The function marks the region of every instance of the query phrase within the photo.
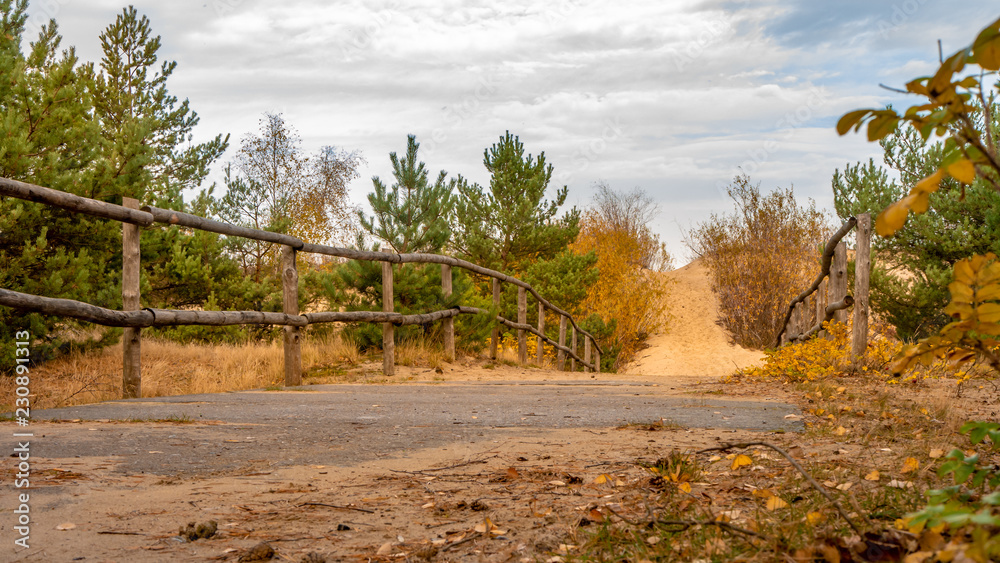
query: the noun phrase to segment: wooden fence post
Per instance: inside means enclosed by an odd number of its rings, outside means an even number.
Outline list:
[[[836,303],[842,300],[847,294],[847,271],[846,242],[842,241],[837,246],[834,255],[830,271],[828,297],[829,295],[829,303]],[[848,312],[844,309],[835,312],[833,321],[836,323],[846,323]]]
[[[394,325],[388,322],[384,322],[382,327],[383,339],[383,372],[384,376],[393,376],[395,372],[394,367]],[[383,308],[383,312],[394,312],[393,277],[392,262],[382,262]],[[382,247],[382,252],[388,252],[388,249]]]
[[[601,354],[599,348],[595,347],[595,360],[594,358],[595,372],[597,373],[601,373]]]
[[[820,284],[816,292],[816,309],[817,323],[821,323],[825,317],[825,312],[828,301],[828,279],[823,279]],[[825,337],[825,331],[821,330],[817,334],[818,337]]]
[[[495,324],[491,332],[490,358],[493,360],[498,360],[499,334],[499,325]],[[493,305],[495,308],[499,308],[500,302],[500,280],[496,278],[492,278],[492,289]]]
[[[538,305],[538,322],[537,329],[540,334],[545,334],[545,308],[543,303],[539,302]],[[543,345],[544,341],[542,337],[538,336],[536,340],[536,359],[539,366],[543,365],[544,355],[544,350]]]
[[[577,352],[577,334],[575,326],[570,325],[571,337],[571,350],[575,356]],[[576,361],[575,357],[571,356],[570,361],[570,371],[576,372]]]
[[[452,362],[455,360],[455,345],[454,316],[443,320],[444,338],[444,350],[447,361]],[[453,286],[452,269],[450,265],[441,264],[442,293],[445,298],[450,297],[453,292]]]
[[[591,361],[591,339],[585,335],[584,340],[584,367],[583,371],[588,374],[591,370],[588,365]]]
[[[856,235],[855,284],[852,343],[852,355],[855,361],[864,356],[867,346],[869,303],[870,272],[871,265],[870,258],[871,218],[869,213],[857,215]]]
[[[524,287],[518,286],[518,306],[517,310],[518,320],[518,324],[527,324],[527,293]],[[523,365],[527,362],[527,347],[526,332],[522,329],[518,329],[517,333],[518,337],[518,362]]]
[[[283,298],[283,313],[290,315],[299,315],[298,298],[298,277],[296,263],[296,251],[293,247],[284,245],[281,252],[282,264]],[[285,386],[296,386],[301,385],[302,368],[301,363],[301,332],[299,327],[287,325],[283,327],[284,333],[284,360]]]
[[[138,225],[123,222],[122,249],[123,254],[122,285],[123,311],[140,310],[140,233]],[[141,398],[141,328],[124,328],[123,341],[123,398]],[[123,198],[123,206],[132,209],[140,209],[138,200],[131,198]]]
[[[559,327],[559,345],[563,348],[566,344],[567,318],[561,314],[559,316],[560,320]],[[566,354],[564,350],[560,349],[557,352],[557,362],[559,371],[564,371],[565,369]]]

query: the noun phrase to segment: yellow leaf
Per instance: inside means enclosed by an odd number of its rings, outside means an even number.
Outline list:
[[[842,436],[846,434],[847,433],[847,429],[843,426],[839,426],[834,432],[834,434],[838,436]]]
[[[920,193],[928,194],[937,191],[944,176],[943,171],[939,169],[929,176],[921,180],[915,185],[911,191],[911,194]]]
[[[880,478],[880,472],[877,470],[873,470],[864,477],[865,480],[870,481],[878,481]]]
[[[826,521],[826,517],[823,513],[817,512],[809,512],[806,516],[807,522],[811,525],[816,525],[822,523]]]
[[[876,219],[876,230],[879,235],[885,237],[891,236],[903,226],[909,212],[909,208],[900,201],[892,204],[880,213]]]
[[[768,498],[766,506],[767,506],[767,509],[773,511],[778,509],[787,507],[788,503],[779,497],[777,496],[772,496]]]
[[[737,470],[742,467],[752,465],[753,461],[750,457],[744,454],[738,454],[733,460],[731,467],[732,470]]]
[[[613,480],[609,475],[605,474],[601,474],[592,482],[599,485],[609,483]]]
[[[996,22],[982,30],[973,45],[973,55],[977,64],[986,70],[993,71],[1000,70],[1000,36],[997,29]]]
[[[691,491],[691,487],[690,483],[686,482],[682,482],[678,484],[678,488],[682,491],[686,493],[690,493]]]
[[[754,489],[751,494],[755,497],[760,498],[765,498],[763,499],[769,498],[775,496],[774,492],[770,490],[765,488],[766,489]]]
[[[986,304],[979,305],[976,310],[979,322],[984,323],[993,323],[1000,322],[1000,304],[990,303],[984,303]]]
[[[948,174],[959,181],[966,184],[970,184],[975,180],[976,173],[974,165],[970,159],[966,158],[963,158],[958,161],[948,166],[947,169]]]
[[[901,470],[901,473],[906,474],[915,471],[919,468],[919,462],[916,458],[912,457],[907,457],[905,461]]]

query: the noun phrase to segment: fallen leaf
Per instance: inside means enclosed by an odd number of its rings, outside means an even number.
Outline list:
[[[895,488],[904,489],[909,488],[913,488],[913,483],[909,481],[904,481],[893,479],[887,485],[888,487]]]
[[[835,429],[834,434],[838,436],[842,436],[846,434],[847,433],[847,429],[843,426],[839,426]]]
[[[598,508],[594,508],[589,511],[588,516],[589,519],[596,522],[600,522],[604,520],[604,515]]]
[[[752,465],[753,461],[750,457],[744,454],[738,454],[733,460],[731,467],[732,470],[738,470],[740,467]]]
[[[816,525],[822,523],[826,521],[826,517],[823,513],[819,512],[809,512],[806,516],[807,522],[811,525]]]
[[[504,535],[507,531],[499,529],[488,517],[474,527],[474,531],[484,534],[488,534],[494,536]]]
[[[554,480],[548,482],[549,485],[560,486],[564,486],[567,484],[563,481],[559,480]]]
[[[839,394],[843,394],[847,389],[847,388],[843,386],[836,388],[836,392]]]
[[[830,488],[834,488],[838,485],[837,484],[836,482],[831,480],[823,481],[823,485]]]
[[[512,479],[516,479],[520,478],[520,473],[513,467],[509,467],[507,470],[507,474],[508,478]]]
[[[658,536],[651,536],[646,538],[646,542],[650,545],[655,545],[661,541],[661,538]]]
[[[721,460],[722,458],[723,457],[716,455],[714,455],[710,457],[708,461],[711,463],[711,462],[715,462]]]
[[[778,509],[787,507],[788,503],[779,497],[777,496],[771,496],[767,501],[766,505],[768,510],[774,511]]]
[[[741,510],[737,509],[732,509],[734,510],[723,511],[716,517],[716,521],[724,522],[728,522],[735,519],[739,518],[742,512]]]
[[[64,523],[62,524],[58,525],[57,524],[56,529],[62,531],[72,530],[73,529],[77,526],[73,523]]]
[[[775,496],[774,492],[769,489],[764,488],[762,489],[756,489],[751,492],[752,496],[759,498],[766,499]]]
[[[598,485],[610,483],[612,481],[612,477],[605,473],[601,473],[593,482],[593,483]]]
[[[678,484],[678,488],[682,491],[686,493],[690,493],[692,489],[691,488],[691,484],[687,482],[682,482]]]
[[[391,542],[386,542],[380,546],[376,553],[378,555],[389,555],[392,551],[392,546]]]
[[[871,481],[878,481],[880,478],[880,473],[878,470],[873,470],[863,478],[866,480]]]
[[[425,504],[420,508],[427,509],[432,508],[436,505],[434,504],[436,503],[430,502]]]
[[[915,471],[919,468],[919,463],[917,459],[913,457],[907,457],[905,461],[901,470],[901,473],[906,474]]]
[[[836,489],[842,491],[846,491],[850,489],[853,485],[853,483],[851,482],[846,482],[840,484],[836,486]]]
[[[800,420],[802,417],[800,415],[792,414],[788,414],[783,417],[784,419],[791,420]]]
[[[932,449],[929,453],[929,457],[933,459],[936,459],[942,457],[945,453],[943,449]]]

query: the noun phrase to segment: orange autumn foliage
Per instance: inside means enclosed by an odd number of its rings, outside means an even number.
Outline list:
[[[585,317],[595,313],[607,321],[612,319],[616,322],[610,345],[619,350],[616,367],[622,365],[635,355],[646,337],[665,328],[668,306],[669,281],[659,273],[671,268],[671,259],[656,236],[644,225],[628,225],[611,219],[597,210],[590,210],[581,218],[581,228],[577,240],[569,247],[582,255],[592,251],[598,256],[597,267],[600,273],[598,281],[591,286],[581,306]]]

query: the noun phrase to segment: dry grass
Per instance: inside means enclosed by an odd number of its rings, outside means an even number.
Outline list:
[[[237,345],[180,344],[164,340],[144,339],[142,345],[142,397],[221,392],[271,387],[283,384],[283,352],[281,342]],[[36,408],[52,408],[120,399],[122,390],[122,345],[118,344],[99,351],[72,354],[33,368],[31,374],[32,406]],[[330,370],[342,373],[345,369],[359,364],[363,359],[356,346],[336,336],[303,339],[302,348],[304,378],[317,377],[307,383],[331,382]],[[13,397],[13,378],[1,378],[0,385],[4,397]],[[12,405],[4,404],[5,410],[12,410]]]

